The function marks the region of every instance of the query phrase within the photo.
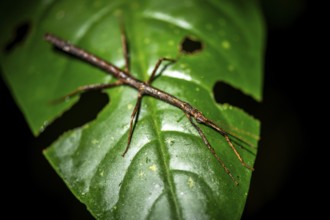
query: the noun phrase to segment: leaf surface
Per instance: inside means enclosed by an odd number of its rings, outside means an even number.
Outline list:
[[[163,66],[162,74],[153,82],[154,86],[191,104],[220,126],[256,147],[259,133],[259,122],[241,110],[227,104],[218,105],[213,98],[212,89],[217,80],[228,83],[256,99],[261,100],[263,32],[262,20],[256,1],[205,1],[189,0],[172,2],[166,1],[87,1],[44,1],[30,18],[32,28],[24,42],[9,52],[0,55],[4,75],[33,132],[37,134],[76,102],[77,97],[58,105],[49,105],[49,101],[65,95],[79,86],[95,83],[103,83],[115,81],[113,77],[86,63],[53,50],[50,45],[42,41],[45,32],[54,33],[122,68],[124,64],[120,38],[119,18],[123,18],[129,44],[132,75],[142,80],[147,80],[157,60],[161,57],[177,58],[180,53],[180,46],[185,36],[202,42],[202,51],[188,55],[182,55],[174,65]],[[248,192],[251,172],[242,166],[222,136],[207,127],[200,125],[212,145],[240,184],[236,186],[206,147],[182,111],[168,104],[150,97],[143,97],[141,110],[129,150],[125,157],[120,157],[126,148],[130,117],[137,98],[137,92],[131,88],[123,86],[104,91],[109,97],[110,101],[93,122],[65,133],[43,153],[74,194],[90,211],[98,219],[240,219]],[[247,164],[253,165],[256,151],[237,147]],[[0,43],[8,42],[2,37]]]

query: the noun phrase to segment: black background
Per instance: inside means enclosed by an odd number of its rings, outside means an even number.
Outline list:
[[[317,111],[322,106],[317,100],[320,85],[318,76],[326,71],[318,69],[322,63],[317,57],[322,55],[316,52],[322,45],[322,28],[316,27],[322,20],[321,6],[309,1],[288,1],[282,0],[264,4],[264,13],[268,30],[266,46],[264,96],[263,103],[245,107],[251,109],[252,113],[262,121],[262,136],[251,185],[251,189],[242,219],[273,219],[291,217],[306,217],[310,214],[314,218],[322,212],[322,202],[318,200],[316,196],[323,196],[327,188],[326,175],[319,172],[326,163],[326,159],[321,159],[327,143],[322,143],[319,138],[327,136],[320,135],[322,128],[315,125],[316,118],[322,114]],[[42,150],[49,146],[49,141],[33,137],[20,111],[13,100],[7,87],[1,78],[0,90],[1,98],[1,166],[2,170],[1,177],[2,193],[1,200],[6,204],[2,208],[2,216],[7,214],[12,218],[22,215],[26,218],[39,219],[92,219],[85,206],[79,203],[56,174],[42,155]]]

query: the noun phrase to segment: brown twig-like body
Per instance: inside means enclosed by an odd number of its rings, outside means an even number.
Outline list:
[[[172,95],[150,85],[155,76],[156,72],[162,61],[175,61],[171,59],[165,58],[159,59],[153,71],[149,80],[145,82],[138,80],[129,73],[128,62],[127,56],[125,58],[126,66],[126,70],[122,70],[114,65],[78,47],[51,34],[46,34],[45,39],[59,49],[77,57],[101,69],[117,78],[117,82],[110,84],[97,84],[84,86],[79,88],[66,96],[65,97],[70,97],[84,91],[91,90],[109,88],[119,85],[125,84],[136,89],[139,93],[137,102],[131,117],[130,129],[128,139],[128,144],[122,156],[126,154],[131,140],[134,124],[136,120],[136,116],[139,110],[141,101],[143,95],[148,95],[160,100],[168,103],[182,110],[188,118],[203,140],[203,141],[207,147],[237,186],[238,183],[224,163],[216,153],[213,147],[209,143],[201,129],[193,122],[193,118],[199,123],[204,124],[212,128],[222,135],[233,150],[242,165],[251,170],[253,170],[253,168],[247,165],[237,151],[234,146],[229,136],[233,136],[204,116],[202,112],[192,106],[188,103]],[[127,51],[127,47],[124,45],[124,55]],[[123,41],[125,41],[126,37],[122,37]],[[236,139],[240,139],[236,137]]]

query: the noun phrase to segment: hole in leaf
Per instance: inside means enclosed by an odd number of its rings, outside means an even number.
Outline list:
[[[203,49],[203,45],[202,42],[196,39],[194,39],[188,36],[186,36],[182,41],[180,45],[180,51],[185,54],[191,54],[199,52]]]
[[[31,26],[29,22],[24,22],[15,29],[15,32],[13,37],[5,46],[4,50],[7,54],[8,53],[13,50],[16,46],[22,43],[26,38],[30,29],[31,29]]]
[[[241,109],[242,109],[251,115],[258,117],[258,113],[259,103],[256,101],[251,97],[250,96],[243,93],[239,90],[233,87],[226,83],[219,81],[214,85],[213,90],[214,95],[215,99],[217,102],[222,104],[227,103],[233,106],[235,106]]]
[[[108,96],[100,91],[89,91],[81,94],[79,101],[74,105],[67,111],[62,114],[62,116],[56,119],[39,135],[38,139],[38,143],[42,143],[43,146],[48,146],[53,143],[56,139],[66,131],[82,126],[91,121],[95,119],[100,111],[108,104],[109,100]]]

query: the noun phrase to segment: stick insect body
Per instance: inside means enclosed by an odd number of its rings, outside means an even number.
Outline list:
[[[182,110],[185,114],[202,139],[204,143],[236,185],[238,185],[238,181],[234,177],[225,164],[217,154],[209,142],[201,129],[197,125],[195,122],[211,127],[223,136],[228,144],[232,149],[242,165],[251,170],[253,170],[253,168],[247,165],[236,149],[231,140],[230,136],[233,136],[220,127],[203,115],[203,113],[188,103],[172,95],[150,85],[155,77],[158,68],[163,61],[175,62],[175,59],[163,58],[159,59],[148,81],[144,82],[137,79],[129,73],[128,64],[128,55],[126,38],[122,29],[122,41],[126,64],[125,71],[108,62],[62,39],[51,34],[45,34],[45,40],[49,42],[59,49],[99,68],[119,79],[113,83],[88,85],[80,87],[64,97],[61,100],[89,90],[98,90],[115,87],[121,85],[127,85],[134,88],[138,91],[138,98],[131,116],[127,147],[122,155],[124,157],[129,148],[135,124],[137,119],[136,115],[138,114],[140,108],[141,100],[144,95],[148,95],[160,100],[168,103]],[[240,140],[239,138],[235,137],[236,139]]]

